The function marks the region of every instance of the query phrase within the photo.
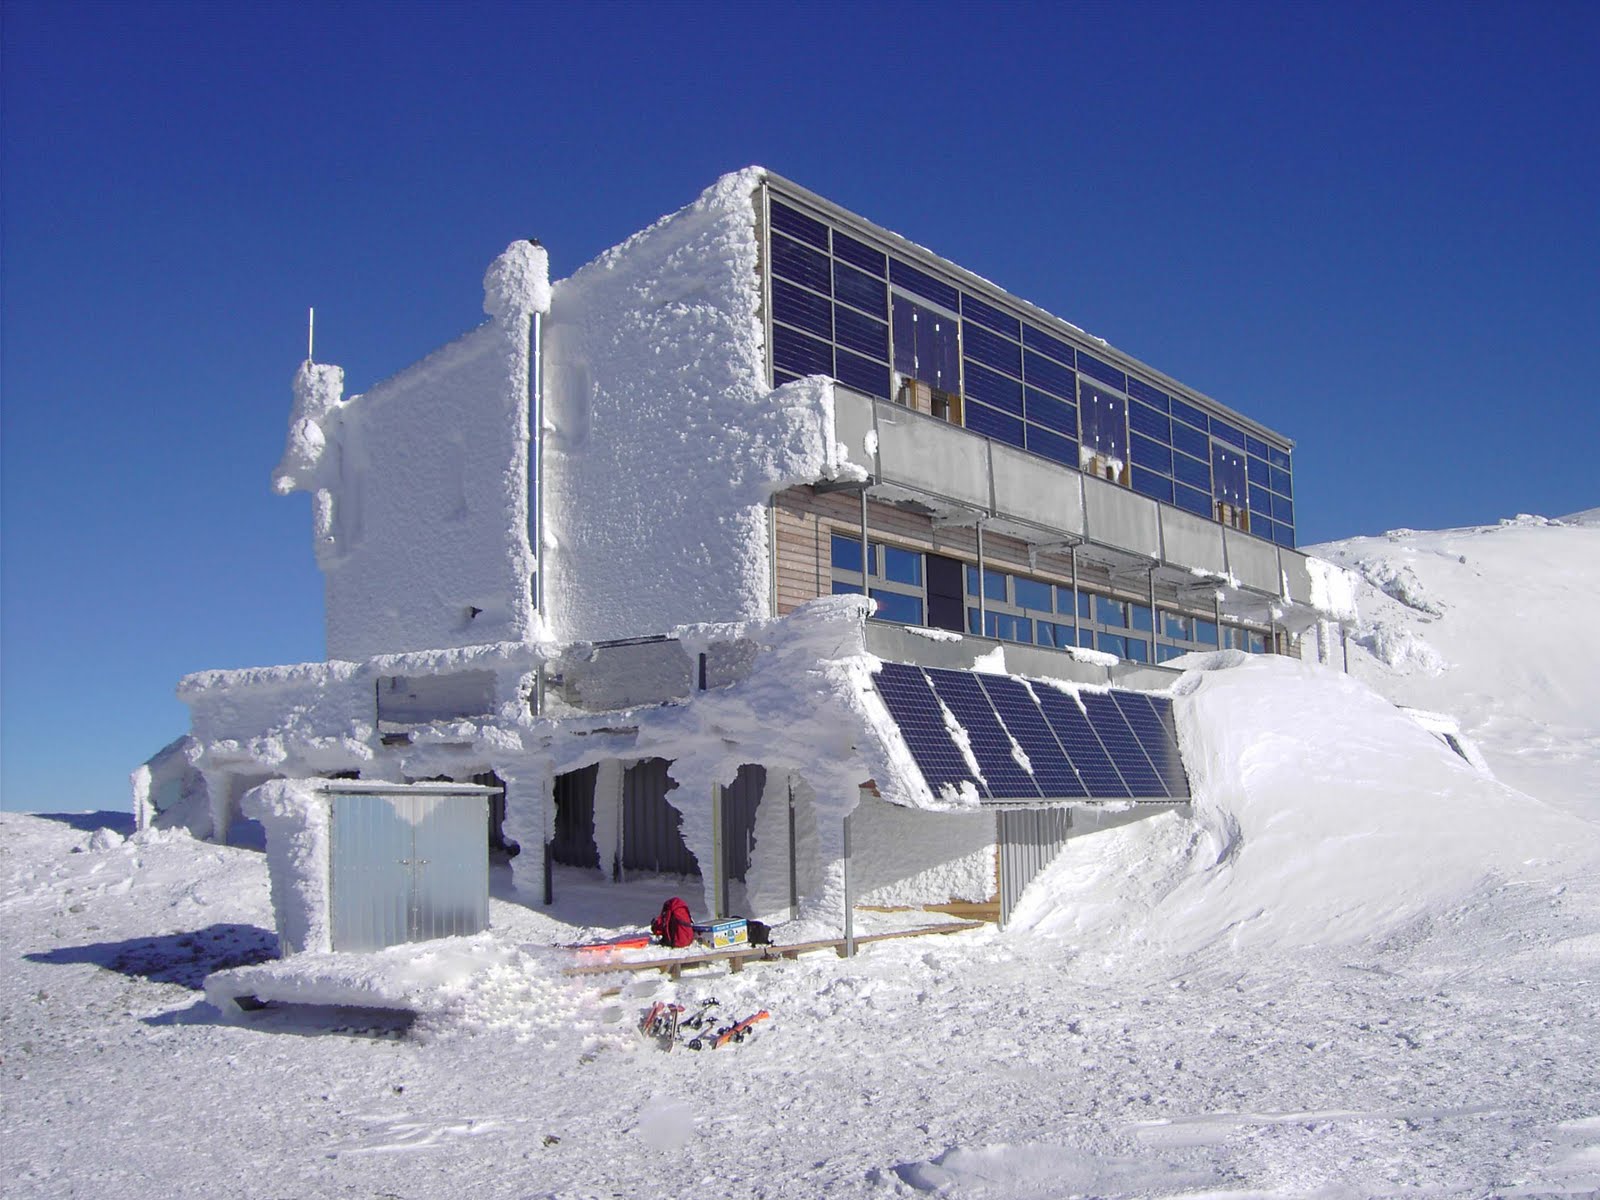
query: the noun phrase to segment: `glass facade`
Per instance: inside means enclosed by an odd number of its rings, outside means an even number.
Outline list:
[[[1219,626],[1212,620],[1159,607],[1154,620],[1149,605],[1063,584],[988,567],[982,573],[983,608],[980,614],[978,567],[964,565],[966,632],[1006,641],[1060,649],[1076,646],[1103,651],[1131,661],[1162,663],[1187,652],[1234,648],[1265,654],[1268,647],[1267,631],[1234,625]],[[879,603],[873,619],[903,624],[923,625],[928,611],[924,552],[873,541],[868,554],[870,596]],[[862,588],[860,539],[836,532],[831,536],[832,594],[861,594]]]
[[[1014,313],[991,297],[975,295],[953,273],[948,279],[842,228],[773,195],[769,198],[773,385],[820,373],[866,395],[903,402],[907,380],[958,400],[952,404],[935,399],[932,411],[977,433],[1118,482],[1143,494],[1211,519],[1225,519],[1259,537],[1292,548],[1295,535],[1290,449],[1247,433],[1195,397],[1179,396],[1114,364],[1018,306]]]

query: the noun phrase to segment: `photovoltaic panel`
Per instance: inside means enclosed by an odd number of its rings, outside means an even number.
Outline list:
[[[1048,683],[1029,683],[1006,675],[884,663],[875,684],[932,791],[971,782],[982,800],[1023,803],[1080,800],[1186,801],[1189,797],[1188,781],[1179,753],[1170,697],[1128,691],[1082,692],[1078,698]],[[970,758],[958,744],[941,705],[966,733]],[[977,761],[983,780],[973,777],[970,759]],[[1018,747],[1028,764],[1018,762]]]
[[[1048,798],[1086,797],[1088,793],[1044,719],[1034,698],[1026,685],[1008,676],[981,674],[976,677],[999,717],[1029,758],[1035,781],[1041,793]]]
[[[1025,346],[1045,354],[1070,367],[1075,365],[1076,357],[1073,348],[1065,343],[1029,325],[1024,325],[1022,339]]]
[[[889,275],[892,283],[939,305],[952,312],[958,311],[959,295],[957,289],[898,259],[891,258]]]
[[[1151,697],[1141,693],[1120,691],[1110,693],[1156,770],[1168,794],[1174,799],[1187,798],[1190,793],[1173,732],[1158,713],[1158,705],[1164,706],[1170,716],[1170,700],[1165,697]]]
[[[978,762],[991,795],[996,799],[1039,799],[1041,794],[1031,775],[1020,766],[1013,754],[1011,742],[986,694],[972,672],[931,668],[927,668],[926,673],[935,691],[968,733],[972,751]]]
[[[825,251],[829,248],[828,229],[823,223],[773,200],[770,207],[772,226],[807,242]]]
[[[974,402],[966,406],[965,424],[968,429],[984,436],[1020,447],[1024,446],[1024,426],[1022,421],[979,403]]]
[[[1018,416],[1023,415],[1022,384],[977,364],[968,358],[966,369],[966,394],[975,399]]]
[[[773,274],[803,284],[825,295],[830,289],[832,273],[829,258],[809,247],[774,232],[770,240]]]
[[[886,274],[886,255],[834,229],[833,234],[833,250],[835,257],[843,260],[880,277]]]
[[[1020,322],[976,297],[963,293],[961,297],[961,312],[964,317],[1005,335],[1014,341],[1020,339]]]
[[[900,729],[915,761],[932,791],[937,794],[942,786],[970,783],[981,797],[987,795],[983,786],[972,777],[965,758],[952,740],[933,692],[920,669],[903,664],[884,662],[876,678],[877,689]]]
[[[1098,799],[1128,798],[1131,794],[1075,699],[1046,683],[1034,688],[1041,711],[1086,787],[1089,796]]]
[[[1084,692],[1081,696],[1094,729],[1134,798],[1168,798],[1166,788],[1112,696],[1106,693]]]

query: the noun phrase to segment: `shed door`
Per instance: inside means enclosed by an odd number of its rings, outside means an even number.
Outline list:
[[[332,796],[330,839],[331,942],[336,951],[369,951],[405,942],[481,931],[488,926],[486,798],[478,796],[348,794]]]

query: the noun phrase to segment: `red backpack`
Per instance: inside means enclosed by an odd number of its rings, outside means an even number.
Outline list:
[[[663,945],[680,948],[690,945],[695,940],[690,911],[685,901],[678,897],[673,897],[664,904],[659,915],[650,924],[651,933],[657,937]]]

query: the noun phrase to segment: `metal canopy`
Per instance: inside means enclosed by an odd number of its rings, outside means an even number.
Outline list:
[[[970,784],[987,806],[1013,808],[1101,802],[1180,804],[1190,800],[1188,783],[1179,752],[1170,698],[1127,690],[1068,692],[1055,685],[996,674],[885,662],[874,683],[932,794]]]

